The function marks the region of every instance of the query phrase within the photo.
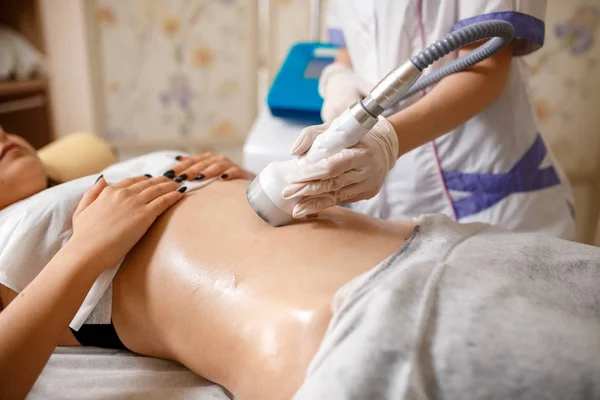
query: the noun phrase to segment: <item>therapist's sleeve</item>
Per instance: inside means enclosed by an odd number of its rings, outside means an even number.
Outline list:
[[[346,47],[346,41],[343,33],[340,16],[339,16],[337,8],[338,6],[336,0],[330,0],[328,5],[327,20],[327,25],[328,41],[332,44],[336,46],[342,47]]]
[[[489,20],[504,20],[511,23],[514,27],[515,31],[515,36],[513,47],[515,56],[522,56],[534,52],[544,45],[545,25],[544,21],[546,10],[546,0],[458,0],[458,22],[454,25],[453,31],[474,23]]]

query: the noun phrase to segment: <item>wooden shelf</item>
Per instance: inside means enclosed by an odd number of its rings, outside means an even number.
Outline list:
[[[16,81],[12,80],[8,81],[0,81],[0,98],[12,97],[26,95],[34,93],[38,93],[46,90],[48,82],[46,78],[39,78],[37,79],[28,80],[24,81]]]
[[[53,139],[52,113],[49,95],[49,81],[52,77],[39,76],[25,81],[7,80],[0,80],[0,124],[6,131],[20,135],[30,142],[37,149],[46,145]],[[40,5],[43,0],[0,0],[0,24],[5,25],[19,32],[23,37],[43,54],[45,53],[44,38],[42,26]]]

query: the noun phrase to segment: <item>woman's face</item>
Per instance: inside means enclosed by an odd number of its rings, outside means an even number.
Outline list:
[[[47,186],[47,178],[44,168],[33,147],[26,141],[18,136],[5,133],[0,126],[0,210],[11,204],[44,190]]]

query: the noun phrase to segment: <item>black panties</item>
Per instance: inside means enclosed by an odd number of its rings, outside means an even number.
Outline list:
[[[84,325],[77,331],[71,329],[71,331],[79,343],[83,346],[92,346],[104,348],[126,350],[126,348],[118,336],[112,322],[109,324],[88,324]]]

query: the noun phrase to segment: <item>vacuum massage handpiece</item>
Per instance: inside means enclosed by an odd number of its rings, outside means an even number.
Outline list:
[[[373,88],[366,98],[351,105],[341,116],[337,118],[327,130],[316,138],[307,154],[292,160],[272,163],[267,166],[248,187],[246,194],[249,203],[260,218],[275,227],[286,225],[294,221],[292,212],[299,199],[284,199],[282,195],[284,187],[288,184],[286,177],[292,172],[309,164],[318,162],[358,143],[376,124],[379,116],[402,100],[438,82],[448,75],[462,71],[482,61],[504,48],[512,39],[514,35],[513,25],[505,21],[497,20],[473,24],[452,33],[436,42],[402,65],[391,72]],[[423,70],[445,55],[474,42],[488,38],[493,38],[470,53],[455,60],[434,73],[417,82]]]

